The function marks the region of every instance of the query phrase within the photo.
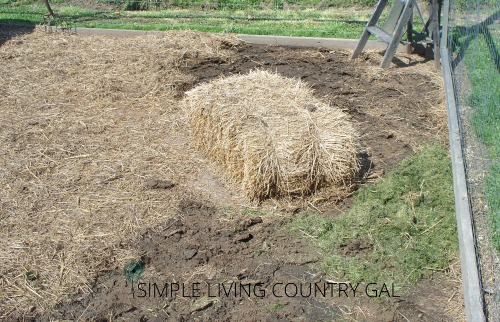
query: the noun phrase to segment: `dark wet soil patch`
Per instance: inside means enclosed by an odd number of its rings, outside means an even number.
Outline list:
[[[153,321],[164,319],[176,321],[192,320],[215,321],[227,321],[237,316],[240,321],[279,321],[299,318],[309,320],[328,321],[341,313],[333,304],[310,297],[305,301],[300,297],[285,297],[283,288],[276,287],[276,293],[281,297],[273,297],[272,285],[281,286],[290,283],[312,283],[322,281],[322,275],[306,265],[319,260],[318,255],[308,253],[307,245],[284,229],[287,221],[277,222],[260,217],[222,218],[215,208],[197,201],[186,200],[180,203],[178,215],[167,221],[160,227],[146,230],[137,244],[146,272],[139,281],[144,283],[144,288],[134,283],[134,290],[122,271],[116,270],[100,276],[95,282],[92,295],[83,299],[71,300],[59,306],[56,318],[72,319],[79,316],[84,319],[95,318],[107,320],[110,315],[129,320]],[[171,294],[168,289],[162,290],[165,284],[179,283],[181,291]],[[193,285],[200,289],[198,296],[194,298]],[[160,289],[156,289],[151,290],[151,283],[156,283]],[[170,296],[159,296],[163,291]],[[207,293],[210,284],[211,294]]]
[[[427,291],[432,289],[442,301],[454,288],[440,280],[434,283],[428,281],[413,290],[393,290],[391,285],[376,284],[368,286],[328,280],[321,272],[310,266],[322,260],[319,255],[311,252],[306,240],[297,238],[286,229],[288,219],[280,220],[258,217],[241,216],[225,218],[213,207],[204,202],[185,200],[179,204],[179,213],[159,227],[146,230],[136,245],[140,253],[140,266],[144,268],[144,272],[137,281],[128,278],[126,272],[119,268],[104,273],[96,279],[90,296],[74,297],[59,304],[51,318],[68,320],[77,319],[104,321],[118,320],[133,321],[351,321],[350,316],[359,321],[403,321],[407,318],[429,321],[449,321],[440,312],[443,304],[435,303],[429,307]],[[345,256],[358,256],[372,246],[360,241],[345,246]]]

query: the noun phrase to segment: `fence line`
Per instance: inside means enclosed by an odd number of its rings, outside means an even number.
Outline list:
[[[450,149],[452,161],[455,202],[459,243],[461,265],[462,281],[464,292],[464,298],[465,310],[467,321],[485,321],[483,302],[481,297],[480,278],[476,258],[476,246],[473,228],[473,222],[469,204],[465,170],[460,131],[459,120],[453,85],[451,65],[449,58],[448,45],[446,41],[441,41],[441,56],[448,117]],[[448,21],[449,1],[446,1],[444,11],[444,23],[443,38],[446,39]]]
[[[465,181],[462,185],[467,188],[467,196],[474,228],[474,240],[477,251],[475,255],[470,254],[461,256],[473,256],[480,278],[477,282],[469,280],[465,275],[463,281],[465,290],[473,284],[479,286],[480,294],[474,294],[482,303],[486,318],[490,321],[500,321],[500,144],[500,58],[498,52],[500,41],[500,3],[495,0],[446,0],[443,12],[442,49],[443,68],[447,89],[453,90],[446,97],[457,105],[448,107],[454,110],[457,117],[458,138],[451,138],[460,141],[463,156]],[[466,309],[469,321],[476,321],[478,308],[471,304],[471,295],[466,292],[465,296]],[[467,274],[467,268],[462,267],[463,273]],[[448,68],[449,76],[445,75]],[[457,215],[462,209],[457,209]]]

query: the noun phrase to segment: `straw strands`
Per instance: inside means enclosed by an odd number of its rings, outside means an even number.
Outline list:
[[[277,74],[257,70],[245,75],[238,75],[216,80],[210,83],[201,85],[187,92],[184,101],[189,123],[196,146],[204,153],[226,170],[229,178],[241,184],[241,188],[245,195],[253,200],[261,200],[270,197],[306,195],[326,185],[346,186],[359,169],[357,157],[357,145],[358,135],[347,115],[339,109],[328,105],[313,96],[312,89],[299,80],[282,77]]]
[[[0,320],[15,321],[9,314],[39,313],[47,311],[63,298],[88,294],[97,275],[109,269],[122,268],[125,263],[139,255],[133,246],[146,227],[157,227],[176,214],[178,201],[199,194],[185,189],[153,190],[144,186],[149,179],[169,179],[182,184],[200,164],[194,157],[197,151],[185,149],[189,144],[187,134],[179,124],[182,115],[176,98],[178,85],[192,81],[192,77],[179,69],[191,60],[214,59],[229,62],[234,53],[226,47],[238,42],[233,36],[181,31],[141,37],[120,38],[51,33],[34,30],[24,33],[2,27],[0,33],[0,237]]]

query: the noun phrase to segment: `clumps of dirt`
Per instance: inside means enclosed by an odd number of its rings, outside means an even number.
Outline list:
[[[175,185],[176,184],[168,180],[154,179],[150,179],[152,180],[148,180],[145,184],[145,187],[148,189],[170,189],[174,187]]]
[[[226,321],[330,321],[334,320],[403,321],[405,317],[427,320],[437,316],[443,321],[450,321],[441,309],[454,287],[437,281],[443,289],[440,293],[439,305],[427,306],[426,284],[419,287],[420,291],[408,293],[407,289],[393,293],[392,286],[385,286],[388,290],[381,299],[368,298],[366,294],[381,294],[382,285],[353,284],[327,280],[323,274],[309,265],[320,261],[319,255],[311,254],[304,240],[298,240],[285,229],[288,219],[278,220],[268,217],[224,213],[205,201],[187,199],[179,201],[178,214],[157,226],[144,230],[135,245],[140,255],[140,266],[145,272],[136,280],[127,279],[126,272],[120,267],[101,273],[92,284],[92,293],[86,296],[75,296],[60,302],[47,318],[61,320],[71,319],[161,321],[168,319],[179,321]],[[323,285],[331,282],[325,297],[320,293],[309,293],[308,285]],[[353,243],[356,249],[361,249],[363,243]]]
[[[340,250],[342,255],[352,257],[357,256],[362,257],[366,254],[369,254],[373,248],[373,244],[368,241],[364,240],[352,240],[352,241],[340,245]]]
[[[313,96],[307,84],[297,79],[286,78],[274,73],[256,70],[247,74],[217,79],[207,84],[203,84],[187,92],[184,102],[191,131],[197,147],[211,159],[217,162],[231,178],[241,186],[241,190],[252,200],[261,200],[271,197],[286,197],[307,195],[325,186],[337,186],[346,187],[359,170],[357,133],[346,114],[336,107],[328,105]]]
[[[236,283],[240,285],[260,285],[263,289],[275,283],[289,283],[297,280],[305,282],[319,282],[322,275],[310,269],[307,264],[318,260],[317,255],[308,254],[307,247],[284,229],[278,228],[287,222],[276,223],[274,219],[240,215],[226,217],[212,206],[195,200],[187,199],[179,202],[177,215],[157,226],[144,230],[136,244],[145,272],[139,282],[161,284],[174,282],[188,284],[198,283],[203,286]],[[241,296],[238,292],[224,296],[189,298],[186,291],[171,297],[153,297],[144,295],[137,285],[132,285],[118,268],[99,276],[93,284],[91,295],[69,299],[58,305],[52,319],[71,319],[78,317],[85,319],[114,319],[119,318],[129,320],[154,321],[167,318],[182,321],[196,319],[204,321],[225,320],[233,314],[243,321],[292,319],[297,318],[312,320],[328,320],[342,313],[333,304],[310,298],[307,303],[298,298],[291,298],[284,300],[274,299],[270,291],[265,297]]]

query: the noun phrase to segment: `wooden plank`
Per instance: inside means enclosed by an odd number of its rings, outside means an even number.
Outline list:
[[[415,0],[409,0],[406,4],[402,14],[395,29],[392,39],[387,49],[380,67],[385,68],[389,67],[389,65],[393,58],[396,51],[398,45],[401,40],[404,30],[404,26],[408,23],[409,19],[413,12],[413,9],[415,4]]]
[[[365,28],[357,46],[351,56],[351,60],[357,58],[362,51],[366,44],[370,35],[370,34],[367,29],[368,27],[373,26],[374,26],[380,17],[383,11],[383,10],[387,3],[387,0],[379,0],[375,10],[372,15]]]
[[[237,37],[242,41],[253,44],[272,45],[284,46],[303,47],[318,47],[340,49],[348,49],[352,50],[355,49],[359,42],[357,39],[348,39],[326,38],[304,37],[277,36],[259,35],[254,35],[238,34]],[[374,40],[368,40],[365,46],[365,49],[371,49],[386,50],[387,44],[383,42]],[[404,47],[400,45],[398,48],[398,52],[404,52]]]
[[[473,221],[471,215],[468,197],[465,171],[464,158],[462,148],[460,129],[451,73],[451,65],[445,39],[444,37],[441,49],[442,64],[448,119],[450,150],[451,154],[456,216],[459,246],[464,303],[466,321],[482,322],[486,321],[481,288],[480,273],[476,262],[477,258],[473,228]],[[449,1],[445,1],[444,20],[444,26],[448,27]],[[444,32],[443,36],[448,36]]]
[[[383,41],[388,44],[391,42],[392,38],[387,32],[380,28],[376,26],[371,26],[366,29],[370,32],[370,33],[374,35],[379,39]]]
[[[394,32],[398,21],[404,8],[406,0],[395,0],[393,4],[392,5],[391,10],[382,28],[385,32],[392,35]]]

